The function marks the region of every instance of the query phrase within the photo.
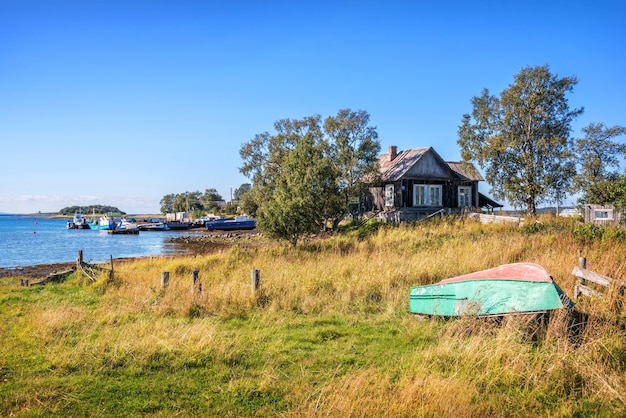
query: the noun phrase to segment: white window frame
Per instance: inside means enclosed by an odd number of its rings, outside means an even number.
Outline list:
[[[472,187],[470,186],[458,186],[458,207],[462,208],[465,207],[469,207],[473,206],[472,203]]]
[[[601,221],[612,221],[614,220],[613,211],[612,209],[596,209],[594,215],[595,219]]]
[[[443,197],[442,194],[443,189],[442,185],[422,184],[413,184],[413,206],[442,206]]]
[[[395,188],[393,184],[386,184],[385,187],[385,206],[389,207],[393,207],[395,202]]]

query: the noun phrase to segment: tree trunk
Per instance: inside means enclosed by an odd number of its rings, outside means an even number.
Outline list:
[[[341,221],[345,218],[345,214],[344,214],[339,217],[334,219],[332,227],[332,229],[334,232],[338,231],[338,228]]]

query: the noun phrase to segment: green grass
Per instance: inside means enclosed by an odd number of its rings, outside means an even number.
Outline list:
[[[625,246],[619,233],[602,231],[601,238],[583,237],[567,223],[522,229],[446,220],[396,228],[380,226],[306,243],[295,249],[272,244],[236,248],[218,255],[118,262],[114,282],[91,285],[76,274],[63,283],[21,288],[18,279],[0,279],[0,416],[125,416],[387,416],[394,417],[439,416],[471,417],[480,416],[625,416],[626,410],[626,319],[623,296],[611,294],[605,298],[579,301],[578,307],[591,318],[585,327],[574,329],[568,312],[558,313],[542,324],[528,317],[511,317],[500,320],[469,318],[446,320],[411,315],[407,312],[409,287],[504,262],[531,261],[544,265],[569,295],[575,280],[569,275],[577,260],[577,249],[583,249],[591,269],[623,280]],[[199,269],[204,293],[190,293],[190,274]],[[250,287],[250,269],[261,269],[261,289],[254,295]],[[161,271],[171,271],[169,288],[160,290]]]

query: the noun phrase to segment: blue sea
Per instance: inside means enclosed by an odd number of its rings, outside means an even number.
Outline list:
[[[176,236],[202,234],[203,230],[169,231],[143,231],[136,235],[111,235],[107,231],[87,230],[70,230],[66,229],[67,219],[55,219],[41,216],[11,215],[0,215],[0,268],[8,268],[76,261],[78,250],[83,250],[83,258],[86,262],[99,263],[108,261],[110,257],[117,258],[180,254],[180,248],[167,240]]]

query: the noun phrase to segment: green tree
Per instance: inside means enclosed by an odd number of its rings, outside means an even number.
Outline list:
[[[250,183],[244,183],[240,185],[240,187],[235,189],[233,193],[233,200],[238,201],[241,199],[243,194],[249,191],[252,187]]]
[[[264,189],[262,191],[261,187],[253,187],[247,191],[240,196],[239,202],[239,206],[243,212],[251,216],[255,217],[258,210],[258,206],[257,202],[262,202]]]
[[[364,110],[353,111],[349,109],[341,109],[336,116],[326,118],[323,129],[330,140],[330,158],[339,173],[337,181],[344,209],[339,216],[334,219],[333,227],[336,228],[344,215],[351,212],[349,208],[350,200],[358,198],[364,176],[378,172],[378,156],[380,149],[376,127],[368,126],[370,115]]]
[[[277,133],[273,135],[267,132],[257,135],[239,150],[243,161],[241,172],[252,180],[253,188],[245,193],[240,204],[246,211],[254,216],[257,210],[272,198],[276,179],[283,175],[285,168],[284,163],[305,135],[314,135],[319,143],[324,163],[330,163],[334,170],[324,170],[328,175],[332,175],[336,190],[324,196],[323,200],[318,204],[323,206],[318,211],[325,220],[323,229],[329,222],[335,229],[343,217],[350,212],[349,206],[351,199],[358,197],[360,185],[364,175],[377,171],[377,157],[380,147],[375,127],[368,126],[370,114],[361,110],[341,109],[336,116],[326,118],[323,130],[320,125],[321,117],[317,115],[298,120],[285,119],[275,122],[274,127]],[[325,190],[331,190],[328,186]]]
[[[174,195],[173,202],[173,208],[172,212],[190,212],[198,210],[203,210],[204,208],[202,201],[202,195],[199,191],[191,192],[187,191],[185,192]]]
[[[490,95],[486,88],[480,96],[472,98],[473,113],[464,115],[458,133],[458,142],[464,162],[477,162],[485,171],[486,180],[492,185],[492,192],[496,198],[507,200],[516,207],[525,207],[529,216],[536,216],[536,204],[558,195],[560,189],[569,189],[573,178],[570,127],[572,121],[582,113],[583,108],[570,110],[566,96],[578,82],[575,77],[559,77],[550,73],[548,65],[524,68],[515,76],[514,83],[500,93],[499,97]]]
[[[610,179],[598,181],[589,187],[589,201],[586,203],[607,204],[612,204],[618,210],[623,212],[626,208],[626,176],[622,175]],[[626,222],[626,219],[622,219],[622,222]]]
[[[174,203],[176,198],[176,194],[170,194],[163,196],[163,197],[160,201],[160,210],[162,214],[173,213],[175,212]]]
[[[320,140],[320,133],[316,126],[312,125],[309,131],[302,136],[296,143],[295,148],[284,158],[280,174],[273,181],[273,188],[270,199],[264,204],[260,206],[257,219],[258,225],[269,237],[288,240],[295,246],[302,236],[320,231],[324,226],[329,208],[328,199],[335,199],[339,194],[335,179],[337,174],[330,160],[326,156],[327,148],[325,142]]]
[[[257,217],[258,227],[270,236],[289,240],[295,244],[303,234],[318,232],[324,228],[328,219],[337,217],[343,211],[338,186],[339,173],[330,157],[330,149],[320,125],[320,116],[316,115],[299,120],[283,119],[275,123],[276,134],[263,133],[258,135],[239,150],[244,163],[241,169],[242,173],[253,180],[253,188],[243,195],[245,208],[255,210],[249,212]]]
[[[575,178],[575,185],[582,193],[581,201],[588,203],[609,203],[607,194],[602,191],[608,188],[610,181],[618,179],[619,175],[618,171],[620,163],[619,156],[626,152],[626,146],[612,139],[626,134],[626,128],[621,126],[606,127],[603,123],[591,123],[582,129],[584,137],[576,139],[575,144],[576,159],[579,165],[578,173]]]
[[[211,209],[215,209],[219,208],[219,202],[223,201],[223,197],[218,193],[216,189],[212,188],[206,190],[199,199],[202,203],[203,209],[207,210]]]
[[[110,213],[119,215],[123,215],[127,214],[116,207],[102,205],[91,205],[87,206],[74,206],[68,207],[61,209],[58,213],[61,215],[72,215],[76,212],[81,211],[84,215],[97,214],[105,214]]]

